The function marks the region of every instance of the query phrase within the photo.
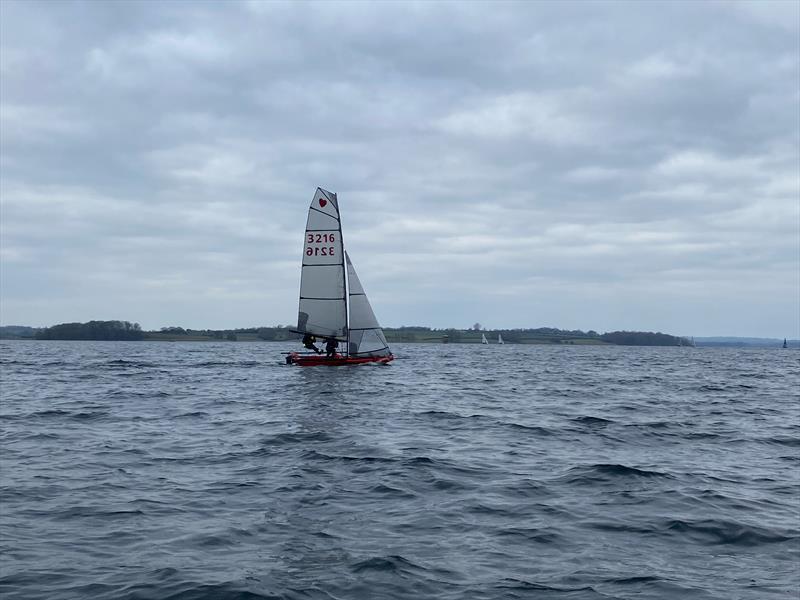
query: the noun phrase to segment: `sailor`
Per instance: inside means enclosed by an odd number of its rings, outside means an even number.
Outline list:
[[[325,348],[327,355],[326,353],[327,358],[334,358],[336,354],[338,343],[334,338],[331,337],[326,339],[326,344]]]
[[[317,354],[321,354],[322,350],[318,348],[314,345],[317,339],[312,335],[307,333],[303,338],[302,342],[304,347],[317,353]]]

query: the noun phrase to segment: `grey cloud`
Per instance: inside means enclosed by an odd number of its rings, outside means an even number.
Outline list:
[[[800,7],[792,2],[644,3],[475,2],[471,3],[62,3],[0,2],[0,216],[3,323],[41,323],[106,317],[139,320],[143,325],[234,326],[293,321],[296,307],[300,237],[307,204],[317,184],[340,192],[346,240],[380,319],[387,324],[468,325],[476,320],[497,327],[552,325],[600,329],[648,328],[698,334],[795,335],[798,331],[798,87],[800,83]]]

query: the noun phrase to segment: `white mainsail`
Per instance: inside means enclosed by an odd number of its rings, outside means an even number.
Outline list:
[[[372,356],[387,356],[391,354],[387,342],[373,311],[348,254],[345,252],[348,279],[349,301],[349,340],[348,355],[357,357]]]
[[[482,334],[481,343],[484,344],[488,344],[488,341],[485,335],[486,334]]]
[[[347,301],[345,277],[345,259],[343,249],[340,219],[336,194],[317,188],[309,209],[304,242],[297,332],[315,335],[322,338],[333,337],[341,341],[347,341]]]
[[[498,333],[498,344],[504,344],[504,342],[502,338],[501,334]]]

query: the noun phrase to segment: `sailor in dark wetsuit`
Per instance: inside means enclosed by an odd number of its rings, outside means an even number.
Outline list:
[[[326,352],[326,357],[331,359],[335,357],[338,344],[337,340],[333,338],[326,338],[326,344],[325,348]]]
[[[322,354],[322,350],[316,347],[314,344],[316,342],[316,338],[310,334],[306,334],[303,338],[302,342],[304,347],[308,349],[312,350],[318,354]]]

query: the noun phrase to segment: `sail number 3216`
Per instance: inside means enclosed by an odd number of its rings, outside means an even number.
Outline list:
[[[307,233],[307,244],[312,244],[335,243],[335,233]],[[306,256],[334,256],[334,246],[316,246],[314,247],[308,246],[305,251]]]

